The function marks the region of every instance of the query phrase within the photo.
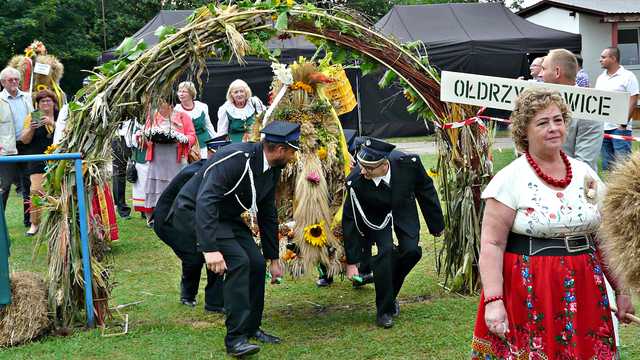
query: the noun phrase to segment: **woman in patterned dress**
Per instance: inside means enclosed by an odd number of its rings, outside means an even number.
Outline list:
[[[625,314],[634,312],[629,296],[623,292],[616,278],[610,275],[600,256],[596,234],[600,221],[598,204],[605,190],[600,178],[587,164],[568,157],[561,150],[569,117],[568,109],[558,92],[533,88],[522,93],[512,114],[512,135],[517,148],[526,153],[496,174],[482,194],[486,204],[483,220],[479,266],[483,286],[472,344],[472,359],[613,359],[617,355],[610,307],[605,286],[605,275],[616,291],[618,315],[621,321],[627,322]]]
[[[232,142],[247,142],[257,114],[265,110],[265,107],[258,97],[252,96],[252,92],[247,83],[240,79],[236,79],[230,84],[227,92],[226,101],[218,110],[218,120],[216,137],[227,135]]]

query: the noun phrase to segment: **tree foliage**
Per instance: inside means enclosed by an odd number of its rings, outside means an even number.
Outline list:
[[[116,46],[126,37],[132,35],[162,9],[193,9],[210,1],[202,0],[90,0],[2,0],[2,11],[0,11],[0,68],[4,66],[13,55],[22,54],[24,49],[34,40],[40,40],[45,44],[50,54],[57,56],[65,66],[65,74],[62,81],[62,88],[68,93],[72,94],[81,86],[82,78],[86,76],[81,70],[94,68],[98,57],[103,50]],[[103,22],[103,3],[105,21]]]

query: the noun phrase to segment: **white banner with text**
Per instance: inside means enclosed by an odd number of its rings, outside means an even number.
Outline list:
[[[630,94],[623,92],[613,92],[573,86],[543,83],[538,82],[454,72],[443,71],[441,79],[441,90],[440,99],[445,102],[466,104],[506,110],[513,110],[517,96],[525,90],[531,88],[546,88],[558,91],[564,98],[572,113],[572,118],[606,121],[613,123],[626,123],[628,116]]]

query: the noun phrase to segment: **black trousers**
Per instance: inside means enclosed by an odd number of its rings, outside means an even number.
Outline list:
[[[252,335],[260,328],[264,304],[265,278],[266,271],[264,258],[257,246],[248,228],[238,226],[234,228],[235,238],[217,238],[218,247],[226,262],[227,270],[224,281],[224,301],[226,313],[226,323],[227,333],[225,337],[225,346],[231,347],[241,340],[246,339]]]
[[[376,298],[377,315],[388,314],[392,313],[394,308],[393,305],[406,277],[421,258],[422,254],[422,250],[418,245],[418,239],[404,238],[399,238],[399,245],[394,249],[391,224],[384,229],[379,231],[368,230],[366,235],[369,240],[377,245],[378,254],[372,258],[371,265],[373,269]]]
[[[198,253],[184,252],[174,249],[174,251],[181,261],[182,265],[181,288],[181,299],[185,299],[191,301],[195,300],[199,287],[202,267],[205,263],[204,257],[202,253]],[[223,287],[223,281],[222,277],[214,273],[207,268],[207,284],[205,288],[205,308],[224,308]]]
[[[2,198],[4,209],[6,209],[7,202],[9,197],[12,184],[20,184],[21,192],[23,200],[23,221],[26,226],[30,225],[29,207],[30,193],[30,187],[31,185],[29,176],[27,173],[27,163],[21,162],[23,163],[12,163],[0,164],[0,192],[2,192]]]
[[[118,213],[120,217],[129,217],[131,210],[126,201],[126,172],[127,162],[131,154],[131,150],[126,145],[124,137],[120,136],[116,136],[112,141],[112,173],[113,171],[112,185],[114,201],[116,205]]]

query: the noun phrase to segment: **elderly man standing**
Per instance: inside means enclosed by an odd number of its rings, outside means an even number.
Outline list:
[[[597,171],[597,160],[603,141],[603,122],[595,120],[577,119],[573,118],[569,124],[563,150],[567,155],[587,163],[591,168]],[[545,83],[549,83],[576,86],[576,76],[578,69],[578,63],[576,57],[570,51],[563,49],[556,49],[550,51],[543,61],[541,74]]]
[[[0,95],[0,156],[19,154],[22,144],[17,142],[22,132],[24,119],[33,109],[31,97],[27,94],[19,90],[20,72],[13,67],[7,67],[0,72],[0,82],[4,88]],[[25,170],[26,163],[0,164],[0,192],[2,192],[2,198],[5,209],[9,195],[11,186],[14,181],[18,180]],[[23,184],[23,192],[29,193],[30,184]]]
[[[612,91],[630,92],[629,114],[627,119],[616,119],[617,123],[604,123],[604,133],[607,134],[632,136],[631,122],[632,115],[637,103],[639,91],[638,81],[635,75],[631,72],[627,70],[619,63],[620,57],[620,50],[616,47],[608,47],[601,52],[600,59],[601,66],[604,70],[602,74],[598,76],[595,86],[596,89]],[[631,143],[625,140],[611,139],[604,139],[602,146],[602,170],[608,170],[617,158],[626,156],[631,153]]]

